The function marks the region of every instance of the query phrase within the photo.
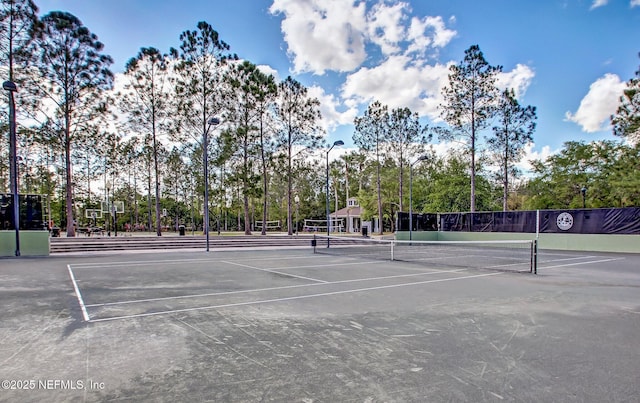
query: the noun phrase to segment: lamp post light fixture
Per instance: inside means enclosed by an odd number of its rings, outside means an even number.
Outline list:
[[[209,245],[210,241],[209,234],[209,194],[208,171],[208,133],[211,126],[217,126],[220,122],[219,118],[213,117],[207,121],[207,126],[203,133],[203,156],[204,178],[204,196],[203,219],[203,227],[206,237],[206,251],[209,252]]]
[[[17,87],[15,83],[11,81],[5,81],[2,88],[8,92],[9,100],[9,123],[10,179],[13,202],[13,209],[15,232],[15,256],[20,256],[20,242],[19,227],[20,219],[18,179],[18,163],[17,150],[15,106],[14,93],[17,92]]]
[[[327,229],[327,236],[330,236],[330,230],[331,228],[330,221],[329,194],[329,154],[332,149],[336,146],[341,146],[345,143],[341,140],[336,140],[333,144],[329,149],[326,154],[326,207]],[[327,240],[327,247],[329,247],[329,240]]]
[[[586,186],[583,186],[581,189],[582,198],[583,204],[583,209],[587,208],[586,207],[586,193],[587,189]]]
[[[412,198],[412,172],[413,166],[417,163],[421,161],[424,161],[429,159],[429,155],[423,155],[417,158],[417,160],[410,164],[410,180],[409,203],[409,240],[412,240],[413,225],[413,221]]]
[[[298,195],[296,194],[294,198],[294,201],[296,205],[296,217],[295,222],[296,220],[295,226],[296,236],[298,236],[298,230],[299,232],[298,223],[298,216],[300,199]]]

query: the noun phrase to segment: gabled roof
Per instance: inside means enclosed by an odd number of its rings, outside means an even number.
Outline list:
[[[338,210],[338,211],[330,213],[332,217],[334,217],[338,218],[350,216],[348,217],[360,217],[362,210],[360,206],[354,206],[352,207],[346,207]]]

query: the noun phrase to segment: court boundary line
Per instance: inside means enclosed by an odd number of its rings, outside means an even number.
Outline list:
[[[426,272],[387,276],[383,276],[333,281],[322,283],[313,283],[255,289],[231,291],[226,291],[211,293],[166,297],[151,298],[145,299],[103,303],[85,305],[89,308],[108,306],[123,305],[149,302],[164,301],[178,299],[183,299],[209,297],[227,295],[257,292],[271,291],[318,286],[340,284],[356,282],[374,281],[398,278],[413,277],[436,274],[447,273],[456,273],[468,270],[466,269],[454,269],[452,270],[442,270]]]
[[[573,266],[589,264],[600,263],[615,261],[619,260],[623,260],[626,258],[608,258],[610,259],[606,259],[593,261],[577,262],[551,266],[538,266],[538,270],[542,269],[543,270],[557,268]]]
[[[157,264],[159,263],[172,265],[177,264],[182,264],[192,262],[221,262],[221,259],[201,258],[196,259],[166,260],[136,261],[103,262],[97,263],[77,263],[71,265],[77,268],[83,268],[87,269],[96,268],[107,267],[130,266],[130,267],[137,266],[144,266]],[[289,257],[277,257],[265,259],[265,258],[240,258],[234,259],[239,261],[274,260],[301,259],[309,258],[309,256],[301,255],[296,255]]]
[[[316,279],[309,277],[301,276],[288,273],[279,272],[274,270],[260,268],[239,263],[221,260],[220,262],[223,263],[244,268],[247,268],[274,274],[295,278],[312,281],[319,283],[327,283],[328,281]]]
[[[253,305],[272,303],[312,298],[329,296],[377,290],[410,286],[450,281],[452,281],[500,275],[505,273],[487,273],[460,277],[454,277],[443,279],[427,280],[418,282],[370,287],[330,292],[311,294],[254,301],[248,301],[236,303],[223,304],[181,309],[161,311],[130,315],[125,315],[105,318],[91,319],[87,322],[95,323],[118,320],[139,318],[177,313],[192,312],[203,310],[208,310],[235,307]]]
[[[90,321],[90,318],[84,302],[81,293],[74,275],[70,264],[67,265],[68,270],[74,289],[85,321]]]

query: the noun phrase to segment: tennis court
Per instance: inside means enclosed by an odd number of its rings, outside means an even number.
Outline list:
[[[314,254],[312,248],[115,254],[0,260],[1,322],[0,378],[4,381],[0,400],[41,401],[183,400],[242,401],[631,401],[640,395],[640,352],[636,346],[640,331],[640,256],[540,251],[537,257],[538,276],[526,271],[527,252],[495,253],[462,251],[407,260],[384,260],[351,243],[339,255]],[[508,255],[516,255],[525,265],[516,270]],[[485,259],[485,264],[463,263],[470,254],[475,262]]]

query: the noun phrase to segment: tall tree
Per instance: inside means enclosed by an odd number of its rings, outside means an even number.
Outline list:
[[[228,92],[224,97],[226,101],[227,118],[234,131],[233,136],[229,136],[233,141],[236,156],[239,160],[235,177],[242,192],[242,206],[244,218],[244,230],[246,236],[251,234],[251,223],[249,207],[249,199],[259,194],[259,177],[256,173],[255,164],[255,157],[259,152],[259,144],[257,100],[254,93],[254,85],[252,77],[257,70],[256,66],[247,61],[240,64],[232,66],[226,76],[226,80],[229,85]]]
[[[162,122],[167,116],[170,94],[170,85],[168,77],[168,56],[161,53],[157,48],[142,48],[136,57],[129,60],[125,68],[125,72],[128,82],[125,86],[127,93],[122,97],[121,110],[129,115],[129,123],[134,131],[145,134],[153,162],[153,168],[155,199],[156,234],[161,237],[162,233],[160,206],[160,178],[159,155],[161,147],[160,140]]]
[[[0,7],[0,65],[6,66],[8,72],[7,76],[9,81],[16,81],[19,85],[26,76],[23,74],[15,74],[14,64],[19,63],[22,72],[26,72],[28,63],[36,60],[36,54],[30,52],[28,48],[37,34],[36,31],[42,27],[37,17],[38,9],[33,0],[3,0]]]
[[[470,199],[470,211],[474,212],[476,208],[475,186],[476,182],[476,154],[479,144],[479,132],[487,126],[495,111],[494,102],[498,92],[495,84],[498,73],[502,71],[502,66],[491,66],[485,59],[478,45],[472,45],[465,53],[465,57],[461,63],[450,66],[449,82],[447,86],[443,88],[442,93],[445,104],[440,106],[441,116],[450,126],[452,130],[440,130],[440,137],[444,140],[453,140],[462,137],[466,142],[466,146],[471,156],[470,177],[471,186]]]
[[[206,22],[202,21],[197,23],[197,31],[186,30],[180,36],[181,45],[179,49],[171,48],[170,53],[175,61],[174,67],[176,100],[175,108],[177,113],[173,121],[174,125],[172,134],[175,140],[193,142],[201,147],[203,158],[207,158],[207,168],[209,164],[209,151],[210,143],[208,139],[209,133],[215,118],[222,114],[223,96],[222,90],[226,61],[230,59],[236,60],[237,56],[229,53],[230,47],[227,43],[221,40],[218,32]],[[208,221],[209,213],[209,207],[207,204],[204,215]],[[207,188],[204,195],[208,195]]]
[[[97,116],[107,112],[107,104],[104,97],[104,91],[113,88],[113,75],[109,68],[113,61],[110,56],[102,54],[103,44],[82,23],[78,18],[67,12],[53,11],[42,18],[43,29],[32,50],[41,56],[38,66],[40,78],[33,82],[36,86],[33,90],[39,98],[43,99],[41,112],[46,116],[45,124],[51,125],[53,134],[58,137],[64,154],[66,207],[66,228],[67,236],[75,236],[73,202],[73,184],[71,151],[78,138],[82,137]]]
[[[380,160],[384,142],[388,139],[390,127],[388,108],[386,105],[382,105],[378,100],[370,104],[362,117],[356,117],[355,122],[355,131],[353,137],[354,143],[362,150],[368,153],[373,151],[375,158],[376,180],[377,206],[378,219],[380,234],[383,234],[383,209],[381,179],[381,162]]]
[[[487,140],[493,159],[500,167],[499,175],[503,188],[503,211],[507,211],[507,205],[510,174],[515,177],[519,174],[515,164],[520,161],[526,145],[533,141],[533,134],[536,124],[536,108],[532,106],[523,107],[518,102],[512,89],[507,89],[502,93],[497,105],[496,111],[499,124],[493,127],[493,136]]]
[[[307,150],[317,148],[321,137],[319,133],[318,121],[321,117],[319,109],[320,104],[318,100],[309,96],[307,88],[290,76],[278,84],[278,97],[276,103],[276,117],[278,126],[276,136],[278,147],[283,150],[286,156],[287,190],[286,198],[287,208],[287,222],[288,234],[292,236],[292,193],[293,173],[292,164],[295,157],[303,154]],[[295,148],[301,148],[297,153]]]
[[[273,106],[277,92],[277,85],[273,75],[266,75],[256,68],[250,77],[252,85],[252,92],[255,98],[255,104],[257,115],[259,142],[260,163],[262,176],[263,212],[262,222],[265,223],[269,219],[268,212],[269,188],[269,172],[274,151],[273,136],[273,132],[270,127],[272,122],[272,115],[270,111]],[[264,225],[260,234],[266,235],[266,226]]]
[[[272,151],[270,146],[269,135],[265,127],[268,117],[268,108],[272,105],[277,89],[273,76],[268,76],[263,73],[252,63],[245,61],[232,67],[226,77],[229,85],[229,91],[224,97],[227,101],[227,112],[234,121],[236,126],[236,135],[233,136],[242,160],[240,167],[241,171],[237,174],[243,189],[243,209],[245,220],[245,234],[250,234],[249,197],[257,197],[260,193],[257,184],[261,176],[256,173],[258,169],[254,167],[254,158],[258,160],[262,177],[263,217],[263,224],[268,220],[267,204],[269,155]],[[266,235],[266,226],[262,225],[262,234]]]
[[[635,77],[629,80],[623,94],[620,98],[620,104],[615,115],[610,118],[613,126],[613,133],[618,136],[627,138],[633,142],[640,143],[640,67],[635,73]]]
[[[429,139],[427,126],[420,123],[418,114],[413,112],[408,108],[397,108],[392,110],[389,119],[389,136],[387,140],[387,148],[389,156],[395,160],[398,166],[399,201],[398,206],[399,210],[403,211],[403,196],[404,170],[405,166],[411,163],[410,158],[422,153],[425,149],[425,145]]]

